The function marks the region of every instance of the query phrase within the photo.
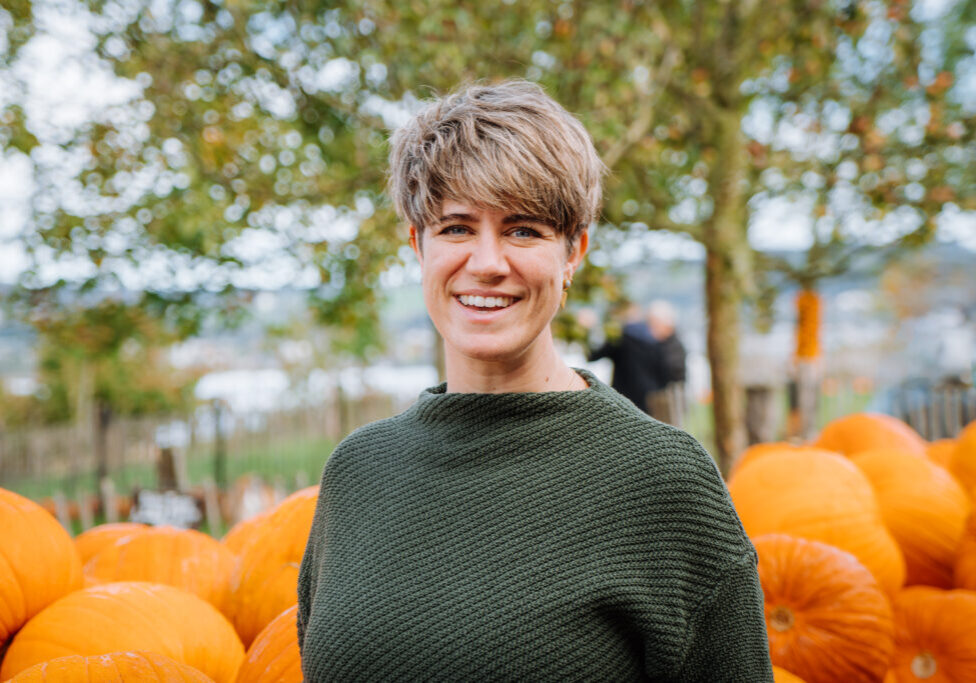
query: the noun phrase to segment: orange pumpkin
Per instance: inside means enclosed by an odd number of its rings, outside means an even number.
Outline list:
[[[51,604],[27,623],[11,641],[0,668],[0,680],[5,680],[36,664],[67,655],[94,655],[124,651],[149,651],[156,652],[198,669],[219,683],[233,681],[244,655],[244,648],[230,623],[211,605],[195,595],[174,587],[144,582],[119,582],[99,585],[76,591]]]
[[[969,517],[955,558],[953,587],[976,591],[976,513],[972,513]]]
[[[0,645],[31,618],[57,599],[83,586],[81,563],[69,534],[53,516],[36,503],[11,491],[0,489]]]
[[[318,494],[318,486],[311,486],[294,493],[269,512],[258,524],[254,525],[239,552],[237,566],[230,579],[227,613],[245,644],[249,645],[258,634],[280,613],[297,602],[297,575],[310,531]]]
[[[302,683],[303,677],[297,637],[297,605],[294,605],[280,614],[266,626],[256,638],[248,650],[244,662],[239,670],[236,683],[262,683],[266,681],[274,681],[278,683]]]
[[[833,545],[851,553],[872,572],[887,593],[893,596],[905,581],[905,563],[900,550],[884,524],[876,496],[868,479],[848,458],[829,452],[808,448],[759,459],[737,471],[728,484],[731,497],[747,532],[752,537],[769,533],[784,533]]]
[[[846,455],[879,448],[907,451],[920,456],[925,456],[928,444],[915,430],[905,423],[889,415],[873,413],[855,413],[830,421],[823,429],[812,445]]]
[[[194,668],[155,652],[117,652],[100,655],[84,656],[72,655],[37,664],[16,675],[9,683],[212,683],[213,679]]]
[[[902,550],[906,563],[906,585],[922,584],[951,589],[953,585],[953,572],[956,555],[970,511],[970,501],[955,478],[946,470],[928,460],[909,453],[879,449],[852,456],[852,460],[868,478],[875,489],[885,523]]]
[[[244,546],[248,545],[254,531],[263,525],[271,511],[269,510],[258,514],[245,520],[243,520],[234,525],[224,536],[220,542],[224,545],[236,555],[240,553]]]
[[[896,648],[891,664],[897,683],[924,681],[928,683],[971,683],[976,680],[976,592],[958,589],[946,591],[929,587],[917,586],[904,589],[895,600]]]
[[[740,469],[753,461],[766,456],[784,452],[792,452],[804,448],[804,446],[795,445],[788,442],[765,442],[751,445],[744,450],[735,461],[733,465],[729,476],[731,476]]]
[[[950,463],[950,470],[960,481],[968,495],[973,496],[976,492],[976,420],[965,427],[956,439],[956,445]]]
[[[144,524],[128,522],[122,522],[98,525],[82,533],[73,540],[83,565],[102,549],[119,539],[149,530],[149,526]]]
[[[802,679],[788,671],[773,665],[774,683],[805,683]]]
[[[236,563],[233,553],[217,540],[199,531],[169,527],[154,527],[130,536],[124,536],[101,550],[84,567],[84,574],[93,584],[121,581],[146,581],[174,586],[195,594],[222,610],[225,606],[227,585]]]
[[[758,570],[764,595],[767,630],[773,664],[794,672],[810,683],[877,681],[885,674],[894,648],[894,625],[890,603],[873,575],[851,554],[829,545],[782,534],[771,534],[753,538],[759,558]]]
[[[928,443],[926,453],[927,457],[933,462],[951,471],[951,464],[957,442],[953,439],[941,439]]]

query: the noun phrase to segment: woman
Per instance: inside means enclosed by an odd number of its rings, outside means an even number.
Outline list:
[[[390,189],[399,214],[410,224],[410,242],[421,264],[425,304],[445,343],[447,382],[424,392],[406,413],[359,428],[338,446],[324,469],[317,509],[299,576],[298,632],[306,681],[772,681],[755,555],[711,458],[685,433],[655,421],[586,371],[569,369],[555,350],[549,325],[588,246],[587,228],[598,212],[602,166],[582,125],[532,83],[508,82],[495,86],[475,86],[432,103],[392,136]]]

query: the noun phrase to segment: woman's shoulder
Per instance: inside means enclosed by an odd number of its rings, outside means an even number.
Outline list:
[[[356,428],[340,440],[326,462],[325,469],[326,473],[357,464],[384,454],[394,452],[399,441],[397,422],[399,416],[394,416],[367,423]]]
[[[669,473],[677,476],[693,474],[711,479],[720,477],[715,461],[697,439],[682,429],[660,421],[645,414],[625,398],[604,394],[590,415],[582,416],[578,426],[594,444],[603,444],[601,449],[607,456],[629,463],[642,471],[659,475]]]
[[[660,496],[674,499],[693,496],[710,498],[725,503],[728,497],[726,486],[714,459],[696,439],[685,431],[649,418],[618,429],[613,436],[604,439],[605,447],[600,449],[599,458],[615,464],[610,468],[619,478],[627,480],[630,486],[658,492]]]

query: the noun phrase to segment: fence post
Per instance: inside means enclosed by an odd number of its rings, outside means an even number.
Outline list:
[[[776,438],[776,431],[779,420],[775,391],[773,387],[768,385],[750,385],[745,388],[746,394],[746,410],[745,421],[747,433],[747,440],[750,445],[762,442],[773,442]]]
[[[61,490],[57,490],[52,494],[52,498],[54,505],[56,517],[63,527],[68,531],[69,535],[73,535],[73,529],[66,499],[64,494]]]
[[[108,443],[108,428],[111,421],[112,413],[111,407],[105,402],[100,400],[96,405],[95,415],[94,445],[96,465],[96,480],[100,481],[108,475],[109,464]]]
[[[204,508],[207,524],[210,531],[210,535],[219,538],[223,525],[223,520],[220,511],[217,489],[213,479],[207,477],[202,482],[204,502]]]
[[[94,526],[93,512],[91,504],[93,500],[88,492],[83,490],[78,490],[76,496],[79,518],[81,525],[82,531],[88,530]]]
[[[173,490],[177,489],[177,484],[176,465],[173,448],[169,446],[165,446],[160,448],[158,452],[157,467],[157,488],[161,490]]]
[[[222,423],[224,414],[222,403],[220,399],[213,400],[214,428],[214,478],[217,486],[221,489],[226,489],[227,485],[227,450]]]
[[[796,364],[796,424],[798,432],[797,436],[804,440],[812,439],[817,431],[817,418],[818,402],[820,394],[821,376],[820,366],[817,360],[798,360]]]
[[[100,490],[103,513],[106,523],[114,523],[118,521],[118,504],[114,483],[111,478],[106,476],[101,479],[99,484]]]
[[[339,435],[341,439],[349,433],[349,407],[347,399],[340,383],[337,383],[335,393],[338,410]]]

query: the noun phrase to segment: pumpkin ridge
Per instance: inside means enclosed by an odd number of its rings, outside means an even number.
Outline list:
[[[13,562],[5,555],[4,548],[1,544],[0,547],[0,577],[4,576],[4,567],[12,580],[6,583],[4,589],[4,599],[0,613],[0,635],[0,643],[4,640],[4,633],[11,635],[17,630],[18,626],[3,621],[2,617],[6,614],[10,614],[14,622],[22,624],[27,611],[26,600],[23,594],[22,582],[18,578]],[[6,596],[14,597],[12,589],[16,589],[16,596],[20,599],[15,603],[20,609],[16,611]]]

